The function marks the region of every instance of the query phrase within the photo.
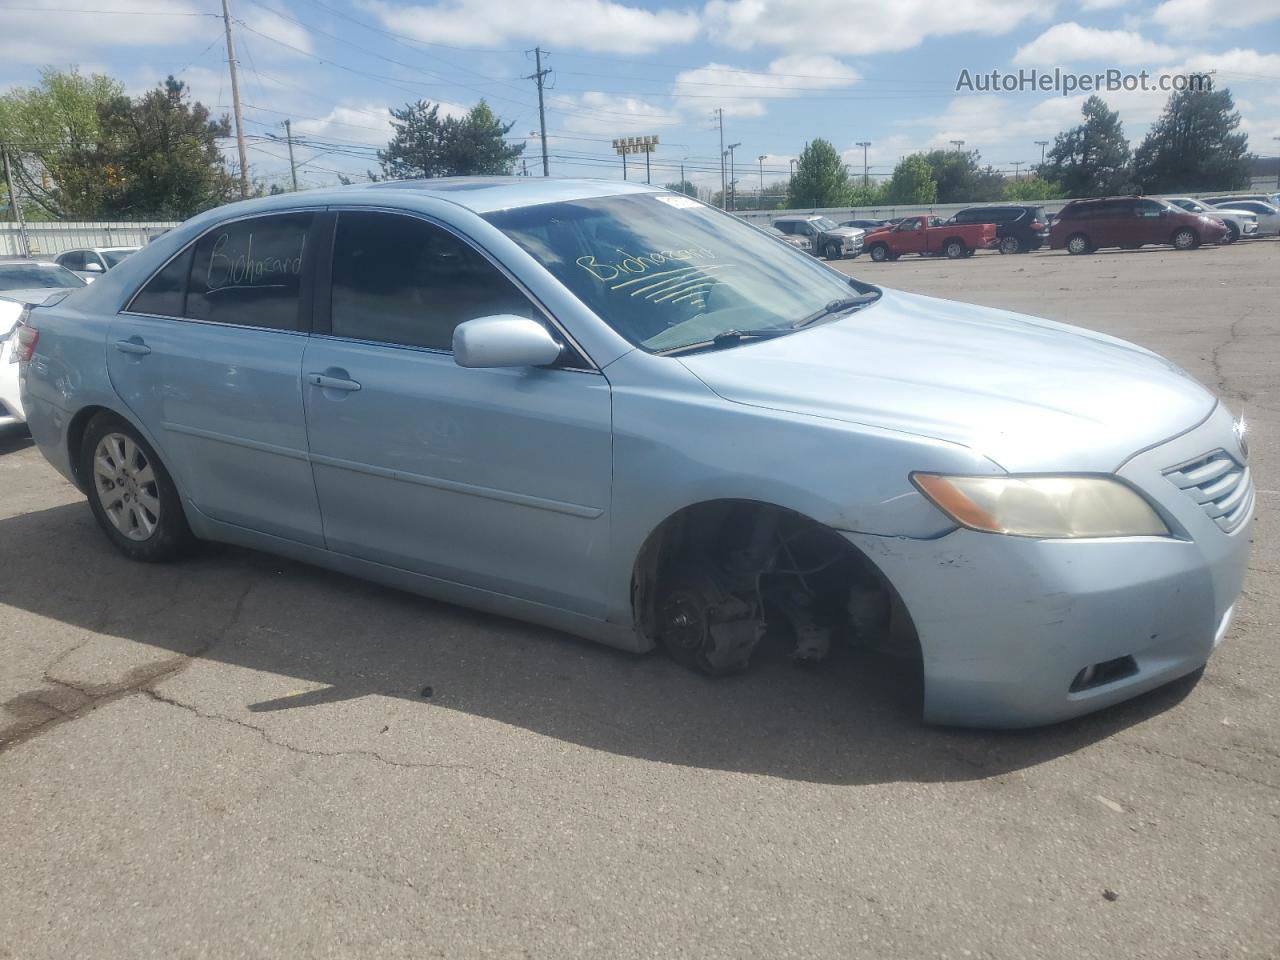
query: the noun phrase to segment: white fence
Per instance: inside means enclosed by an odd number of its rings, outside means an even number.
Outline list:
[[[32,256],[52,257],[66,250],[85,247],[142,246],[164,231],[177,225],[177,221],[97,222],[59,222],[27,222],[25,229]],[[24,255],[20,230],[16,222],[0,222],[0,256]]]

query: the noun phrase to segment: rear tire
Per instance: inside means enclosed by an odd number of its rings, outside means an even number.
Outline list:
[[[963,242],[957,239],[952,239],[947,241],[944,247],[944,252],[947,258],[952,259],[962,259],[966,254],[967,247]]]
[[[1092,252],[1093,247],[1087,236],[1081,233],[1077,233],[1070,236],[1066,243],[1066,248],[1069,254],[1076,255],[1082,255]]]
[[[132,425],[115,414],[102,412],[89,422],[82,439],[79,454],[80,472],[93,514],[110,541],[129,559],[141,562],[166,562],[187,554],[195,541],[185,518],[180,496],[167,470],[154,450]]]
[[[1187,226],[1176,231],[1172,238],[1171,242],[1175,249],[1182,250],[1190,250],[1194,249],[1200,245],[1200,240],[1196,232]]]

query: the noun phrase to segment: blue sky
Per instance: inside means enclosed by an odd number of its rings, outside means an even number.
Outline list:
[[[619,135],[658,134],[654,181],[676,180],[680,162],[699,185],[719,187],[719,136],[714,112],[723,108],[725,142],[742,144],[734,152],[743,189],[755,189],[762,157],[766,182],[782,178],[808,138],[830,139],[860,174],[865,140],[872,176],[886,174],[903,154],[961,140],[1001,170],[1040,159],[1037,145],[1078,120],[1081,95],[956,92],[959,71],[1042,69],[1174,72],[1209,69],[1235,96],[1256,154],[1280,151],[1280,0],[720,0],[691,4],[593,0],[231,0],[253,175],[279,180],[287,168],[281,121],[292,118],[303,184],[318,185],[376,166],[371,149],[387,139],[386,107],[422,98],[459,112],[483,96],[521,139],[539,128],[531,47],[548,50],[547,118],[552,175],[622,176],[609,141]],[[34,83],[43,64],[110,73],[137,93],[171,72],[188,82],[197,99],[229,113],[230,95],[219,3],[214,0],[0,0],[0,89]],[[1160,112],[1166,93],[1106,92],[1135,144]],[[531,169],[540,169],[538,143],[531,138],[526,153]],[[643,162],[631,166],[631,177],[643,177]]]

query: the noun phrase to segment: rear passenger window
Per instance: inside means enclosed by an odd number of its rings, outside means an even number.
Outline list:
[[[302,273],[310,255],[306,247],[312,215],[306,212],[261,217],[228,223],[205,234],[195,245],[186,300],[185,317],[224,323],[284,330],[299,330],[299,295]]]
[[[332,266],[331,333],[340,336],[451,352],[454,327],[467,320],[504,313],[535,319],[533,304],[501,272],[473,248],[444,229],[412,217],[380,213],[343,212],[338,215]]]
[[[184,316],[184,297],[192,259],[192,247],[188,246],[185,250],[173,259],[151,279],[133,299],[128,308],[129,312],[177,318]]]

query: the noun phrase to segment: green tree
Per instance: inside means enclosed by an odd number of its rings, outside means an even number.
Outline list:
[[[1002,199],[1010,201],[1017,201],[1024,202],[1059,198],[1062,194],[1062,190],[1058,185],[1044,179],[1038,175],[1034,174],[1020,179],[1005,181]]]
[[[933,170],[925,154],[916,153],[905,157],[895,168],[886,188],[885,195],[886,202],[892,204],[931,204],[937,201],[937,184],[933,177]]]
[[[1118,113],[1110,109],[1099,96],[1089,96],[1082,106],[1083,124],[1058,134],[1046,161],[1037,171],[1040,176],[1061,185],[1066,196],[1073,198],[1119,194],[1130,191],[1132,180],[1130,161],[1131,153]]]
[[[200,211],[228,202],[236,196],[235,182],[227,169],[217,141],[230,135],[230,125],[226,115],[214,120],[205,106],[191,100],[184,83],[171,77],[138,99],[120,95],[98,106],[100,134],[94,146],[71,151],[60,185],[68,213],[85,217],[142,217],[184,219]]]
[[[855,179],[849,197],[849,205],[853,207],[877,207],[887,204],[888,181],[864,183],[861,179]]]
[[[82,75],[75,70],[63,71],[47,68],[42,70],[40,83],[37,87],[15,89],[0,98],[0,141],[8,145],[15,187],[28,216],[58,217],[82,205],[81,198],[67,192],[81,172],[72,157],[97,145],[100,135],[98,107],[123,94],[123,85],[102,74]]]
[[[439,116],[439,105],[423,101],[390,111],[395,132],[386,149],[377,152],[384,177],[391,179],[414,179],[450,176],[509,174],[525,148],[524,144],[508,144],[504,138],[514,124],[502,122],[494,113],[483,99],[462,118]]]
[[[850,193],[850,184],[847,169],[835,148],[829,141],[819,138],[805,144],[788,187],[788,205],[792,207],[838,207],[847,205]]]
[[[1171,95],[1160,118],[1150,129],[1135,155],[1134,174],[1143,191],[1149,193],[1179,193],[1200,190],[1229,190],[1247,188],[1250,182],[1247,133],[1239,132],[1240,114],[1235,109],[1230,90],[1181,90]]]
[[[696,197],[697,193],[696,188],[693,183],[687,180],[680,180],[682,181],[669,182],[664,185],[665,189],[691,197]]]

